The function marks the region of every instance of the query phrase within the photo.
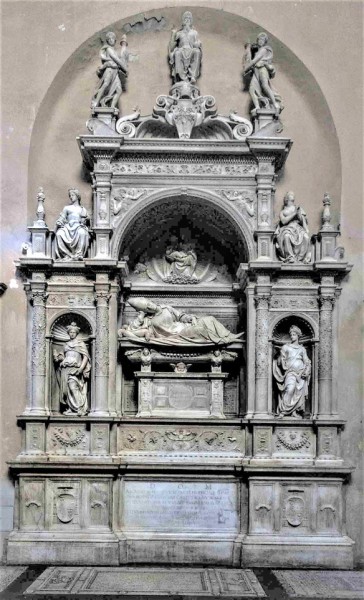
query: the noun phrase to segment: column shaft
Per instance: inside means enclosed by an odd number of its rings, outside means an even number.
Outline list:
[[[46,406],[46,301],[47,295],[44,290],[38,291],[33,290],[31,294],[32,310],[32,339],[31,358],[32,398],[30,412],[38,414],[45,414],[48,412]]]
[[[333,354],[332,350],[333,340],[333,308],[335,297],[331,295],[329,296],[321,296],[320,301],[320,324],[319,328],[320,332],[319,349],[318,389],[318,417],[326,417],[331,415],[332,385],[332,374]]]
[[[109,307],[108,305],[110,297],[109,293],[104,291],[98,291],[96,294],[96,329],[95,352],[95,405],[92,411],[93,414],[104,415],[108,414],[108,391],[109,369]]]
[[[260,295],[255,297],[256,307],[256,338],[255,361],[255,378],[256,382],[255,391],[255,416],[268,416],[268,377],[270,372],[269,365],[269,355],[268,351],[269,345],[269,295]]]

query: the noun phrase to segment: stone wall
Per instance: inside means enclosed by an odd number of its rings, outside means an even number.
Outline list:
[[[177,25],[185,6],[182,2],[169,2],[169,8],[164,8],[164,2],[76,2],[3,2],[3,83],[4,161],[2,231],[3,260],[1,278],[9,287],[1,301],[3,325],[1,366],[2,376],[2,414],[3,438],[2,493],[2,539],[12,527],[13,486],[8,477],[6,462],[19,454],[21,433],[16,424],[16,415],[23,411],[27,402],[26,377],[26,301],[20,280],[16,279],[13,262],[19,255],[27,227],[34,218],[35,196],[38,186],[43,185],[47,195],[47,220],[50,227],[64,204],[67,187],[79,185],[86,206],[90,206],[89,185],[83,174],[75,136],[85,132],[84,123],[89,116],[89,101],[94,87],[100,32],[112,28],[117,31],[128,30],[129,47],[133,55],[127,92],[122,99],[123,114],[128,114],[142,98],[144,115],[150,113],[157,95],[168,89],[169,79],[166,49],[172,24]],[[340,217],[342,234],[340,242],[346,248],[346,259],[355,266],[344,286],[340,303],[339,350],[337,358],[337,393],[339,416],[348,420],[343,436],[343,453],[346,461],[356,466],[347,493],[347,534],[355,540],[357,561],[362,560],[361,535],[358,524],[361,509],[360,430],[360,377],[361,371],[359,319],[361,260],[361,229],[358,217],[361,210],[361,132],[358,126],[361,105],[359,73],[361,6],[354,2],[303,3],[271,2],[191,2],[196,25],[204,42],[203,74],[200,81],[201,91],[215,95],[220,113],[227,114],[231,108],[248,117],[248,95],[241,92],[241,56],[244,42],[262,28],[271,34],[278,70],[276,85],[284,99],[285,109],[282,115],[286,135],[295,140],[290,159],[277,184],[277,209],[285,190],[293,188],[307,210],[312,231],[318,230],[323,192],[329,191],[333,197],[335,221]]]

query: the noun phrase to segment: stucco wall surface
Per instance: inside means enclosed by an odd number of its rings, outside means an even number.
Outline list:
[[[19,256],[21,245],[27,238],[26,228],[34,218],[36,192],[39,184],[45,187],[48,226],[53,227],[56,216],[65,204],[67,188],[74,184],[80,187],[86,207],[90,207],[90,187],[83,175],[75,137],[86,132],[85,122],[89,116],[89,103],[95,84],[101,33],[113,28],[118,34],[128,29],[129,48],[132,55],[127,91],[122,98],[122,112],[127,115],[138,103],[144,115],[151,113],[156,96],[168,92],[170,84],[167,56],[167,47],[171,29],[179,24],[182,11],[191,9],[204,46],[203,69],[199,85],[202,93],[215,95],[220,113],[227,114],[233,109],[248,117],[248,94],[242,91],[241,75],[243,46],[248,36],[252,42],[260,30],[266,30],[271,37],[278,72],[274,85],[283,96],[285,107],[282,117],[286,135],[292,137],[294,145],[286,167],[277,184],[276,214],[286,190],[292,188],[307,211],[312,233],[319,228],[323,192],[331,192],[334,204],[334,221],[342,223],[340,244],[345,247],[347,260],[355,266],[344,284],[340,302],[339,350],[337,362],[337,391],[341,417],[348,420],[343,436],[344,458],[356,467],[347,491],[347,532],[356,542],[357,564],[363,563],[362,501],[363,471],[361,322],[362,276],[362,39],[362,3],[347,1],[235,1],[169,0],[130,1],[88,0],[62,1],[2,1],[2,109],[1,280],[9,286],[0,301],[2,325],[1,346],[2,453],[1,468],[1,535],[3,542],[12,524],[13,489],[5,462],[15,457],[20,448],[20,431],[16,425],[16,415],[23,411],[26,403],[26,302],[21,281],[16,279],[13,261]]]

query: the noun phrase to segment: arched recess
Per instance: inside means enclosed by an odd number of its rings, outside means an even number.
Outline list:
[[[124,115],[130,113],[136,105],[141,105],[142,115],[150,114],[157,95],[167,93],[171,83],[167,54],[168,42],[172,28],[180,23],[182,12],[189,7],[179,6],[147,11],[141,16],[128,16],[109,25],[83,42],[69,58],[56,75],[41,104],[33,127],[29,160],[29,221],[34,217],[34,197],[38,186],[42,184],[49,199],[47,206],[47,221],[51,228],[66,199],[69,185],[79,186],[86,207],[91,203],[90,183],[82,170],[80,157],[75,138],[79,134],[86,133],[85,122],[90,116],[90,100],[97,82],[96,71],[99,65],[100,38],[111,28],[115,31],[119,39],[124,32],[128,34],[129,47],[135,58],[131,64],[126,93],[122,96],[121,107]],[[312,229],[319,225],[320,207],[318,201],[324,191],[330,191],[333,198],[332,212],[339,211],[341,190],[341,169],[340,150],[333,117],[318,83],[304,63],[305,57],[299,58],[280,40],[268,31],[278,74],[273,82],[283,98],[285,107],[282,117],[284,125],[284,135],[292,138],[295,142],[282,178],[277,181],[277,197],[281,198],[287,189],[293,188],[307,211]],[[220,114],[229,114],[231,109],[237,109],[240,115],[247,117],[249,113],[250,95],[241,89],[242,71],[241,61],[244,41],[253,40],[261,29],[260,24],[228,12],[205,7],[193,7],[194,24],[204,45],[202,75],[198,82],[201,93],[215,96]],[[156,15],[160,19],[162,14],[163,24],[156,29],[148,26]]]
[[[191,229],[207,235],[205,243],[212,243],[213,235],[208,241],[209,233],[215,230],[215,244],[220,245],[227,253],[227,257],[231,256],[231,267],[235,268],[235,272],[231,271],[234,276],[240,262],[248,262],[256,257],[256,251],[253,236],[253,228],[249,226],[241,212],[212,193],[205,191],[191,189],[188,193],[181,193],[180,187],[156,192],[140,202],[129,211],[114,232],[112,243],[112,256],[117,259],[128,252],[133,239],[134,245],[139,236],[146,235],[147,229],[160,240],[161,252],[166,238],[176,228],[185,226],[177,224],[179,219],[186,224],[190,223]],[[162,225],[163,221],[167,225],[164,232]],[[153,223],[147,215],[153,214]],[[202,239],[200,246],[204,245]]]
[[[305,347],[308,357],[311,362],[311,374],[309,379],[308,394],[305,404],[305,417],[315,416],[317,412],[318,399],[317,378],[318,363],[317,348],[318,333],[317,324],[310,316],[304,314],[288,313],[290,314],[280,315],[270,324],[271,338],[270,348],[271,364],[278,356],[283,345],[290,342],[289,330],[292,325],[298,326],[302,333],[299,343]],[[278,402],[278,388],[272,372],[272,392],[273,412],[276,413]]]
[[[67,352],[65,347],[70,340],[70,336],[67,329],[71,326],[78,329],[77,339],[87,350],[89,357],[89,366],[87,376],[81,378],[84,388],[84,392],[87,399],[87,413],[90,409],[94,392],[93,380],[94,370],[93,366],[94,348],[94,327],[88,317],[80,311],[60,311],[49,321],[48,328],[47,342],[48,348],[47,353],[49,362],[48,377],[48,397],[49,409],[56,412],[61,412],[67,408],[61,398],[61,390],[62,386],[61,381],[62,377],[60,365]],[[80,362],[82,362],[83,355],[80,353]]]

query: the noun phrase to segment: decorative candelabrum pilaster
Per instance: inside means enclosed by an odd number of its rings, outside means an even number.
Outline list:
[[[109,305],[110,295],[108,291],[96,291],[95,295],[96,301],[96,330],[95,353],[95,404],[92,413],[99,415],[109,415],[108,400],[109,362]]]
[[[110,157],[108,153],[100,153],[93,174],[93,207],[94,221],[95,249],[95,258],[104,259],[109,257],[110,249],[109,247],[112,228],[111,227],[111,208],[110,204],[111,182],[111,168]]]
[[[30,293],[30,301],[32,305],[32,336],[31,359],[31,405],[29,410],[32,414],[43,415],[49,412],[46,406],[46,299],[48,294],[43,290],[32,290]]]
[[[273,207],[273,201],[275,189],[275,182],[276,178],[275,171],[275,159],[274,155],[262,155],[258,154],[258,171],[256,176],[257,186],[257,229],[254,234],[257,240],[257,251],[258,260],[268,261],[273,259],[273,247],[272,243],[273,231],[272,225]]]
[[[256,311],[255,368],[255,404],[254,417],[264,417],[268,416],[268,378],[270,370],[269,365],[269,306],[270,294],[260,294],[255,297]]]
[[[320,337],[319,344],[319,357],[318,380],[318,418],[326,418],[332,415],[332,387],[333,365],[333,309],[335,301],[335,296],[331,294],[329,295],[321,295],[320,300],[320,309],[319,332]]]

